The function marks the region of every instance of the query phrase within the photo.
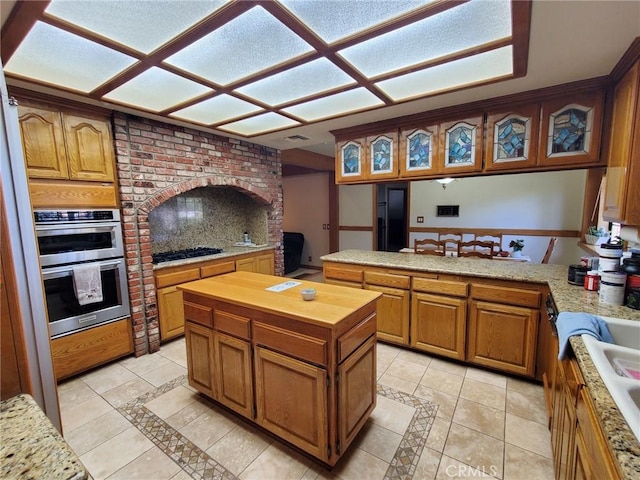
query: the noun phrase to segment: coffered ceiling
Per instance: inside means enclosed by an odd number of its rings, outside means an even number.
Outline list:
[[[458,1],[430,0],[210,0],[206,1],[68,0],[9,2],[2,0],[2,59],[7,83],[110,108],[240,138],[282,149],[297,147],[331,155],[334,146],[329,130],[483,98],[544,86],[587,77],[607,74],[635,36],[640,35],[640,2],[589,2],[485,0]],[[547,44],[546,62],[541,62],[539,47]],[[605,43],[591,50],[591,35]]]

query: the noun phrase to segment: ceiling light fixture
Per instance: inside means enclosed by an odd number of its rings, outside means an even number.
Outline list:
[[[447,177],[445,178],[436,179],[436,183],[437,182],[442,185],[443,189],[446,189],[447,185],[448,185],[456,179],[449,177]]]

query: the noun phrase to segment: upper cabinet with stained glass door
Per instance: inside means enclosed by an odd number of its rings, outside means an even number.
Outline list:
[[[443,123],[440,126],[440,144],[444,154],[443,164],[439,166],[439,172],[446,175],[467,172],[477,172],[482,171],[483,116],[479,116],[458,121]]]
[[[379,179],[398,178],[398,136],[397,131],[393,132],[367,137],[367,156],[365,164],[368,166],[367,175],[369,180],[375,181]]]
[[[496,113],[489,113],[487,117],[487,137],[485,145],[485,170],[506,170],[529,167],[535,167],[538,142],[539,115],[540,105],[536,103]]]
[[[437,173],[437,167],[441,162],[442,155],[438,145],[439,140],[438,135],[438,125],[403,129],[400,133],[399,158],[400,177],[410,177],[431,175]]]
[[[603,101],[603,93],[600,91],[572,96],[569,102],[567,96],[560,99],[543,102],[541,110],[542,120],[542,129],[539,148],[539,165],[550,166],[598,162],[600,158],[600,144],[602,123]]]
[[[361,181],[365,180],[367,177],[366,173],[365,160],[366,151],[364,138],[360,139],[341,141],[336,144],[336,156],[337,160],[336,165],[336,183],[345,183]]]

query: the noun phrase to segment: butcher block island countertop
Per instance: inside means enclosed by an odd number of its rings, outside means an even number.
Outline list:
[[[249,272],[234,272],[183,284],[177,287],[184,292],[185,332],[189,383],[200,392],[329,466],[333,466],[344,453],[371,414],[376,403],[376,318],[379,293]],[[314,301],[303,301],[300,290],[313,287],[317,292]]]

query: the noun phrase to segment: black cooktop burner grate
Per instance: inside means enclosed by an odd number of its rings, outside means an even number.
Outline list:
[[[172,251],[155,254],[152,255],[152,261],[154,264],[172,261],[217,254],[224,252],[221,248],[200,247],[193,248],[176,251]]]

